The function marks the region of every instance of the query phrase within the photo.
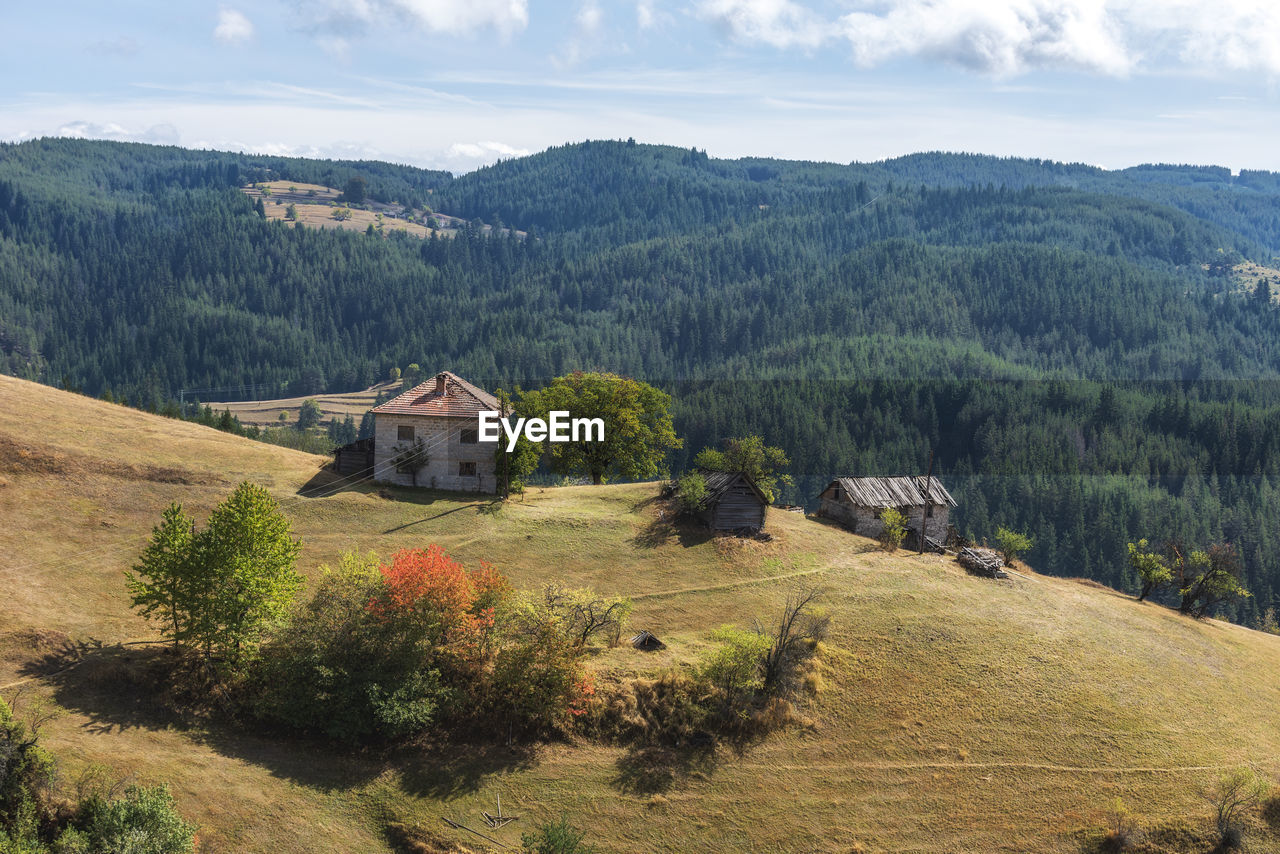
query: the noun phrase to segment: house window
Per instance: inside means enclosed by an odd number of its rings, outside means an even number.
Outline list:
[[[459,476],[476,476],[476,462],[472,461],[462,461],[459,465]]]
[[[401,425],[397,427],[397,441],[413,441],[415,437],[415,428],[410,425]]]
[[[478,429],[461,429],[459,441],[462,444],[478,444]]]

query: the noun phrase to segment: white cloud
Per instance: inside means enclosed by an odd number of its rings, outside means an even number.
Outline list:
[[[829,30],[820,17],[804,6],[790,0],[701,0],[697,10],[703,18],[713,21],[735,40],[745,42],[761,42],[778,48],[799,47],[816,47],[828,39]]]
[[[846,44],[857,64],[868,67],[903,57],[934,59],[995,76],[1010,76],[1038,69],[1070,69],[1121,77],[1136,71],[1190,70],[1198,73],[1245,72],[1280,74],[1280,5],[1268,0],[957,0],[858,0],[846,14],[824,16],[795,0],[699,0],[698,12],[724,29],[733,40],[782,48]]]
[[[638,29],[642,30],[647,30],[653,28],[656,24],[656,12],[653,0],[639,0],[636,4],[636,21]]]
[[[172,124],[162,123],[152,125],[142,130],[133,130],[114,122],[97,123],[89,121],[80,120],[62,124],[54,135],[62,137],[138,142],[165,145],[176,145],[179,141],[179,133]]]
[[[593,0],[586,0],[579,10],[576,19],[578,26],[583,33],[589,35],[598,32],[603,22],[603,13],[598,3]]]
[[[472,143],[454,143],[447,152],[450,157],[460,158],[481,159],[490,162],[497,158],[510,158],[526,156],[532,152],[528,149],[520,148],[496,141],[484,141]]]
[[[350,61],[350,44],[349,40],[340,36],[318,35],[316,41],[320,48],[336,59],[345,63]]]
[[[1005,0],[996,3],[979,0],[902,0],[883,13],[853,12],[839,19],[836,30],[847,41],[858,64],[869,67],[900,56],[915,55],[936,58],[977,71],[1007,76],[1035,68],[1071,68],[1125,76],[1132,68],[1133,58],[1122,42],[1119,23],[1098,0]]]
[[[528,0],[300,0],[297,4],[310,28],[342,35],[380,25],[398,25],[406,22],[429,32],[458,35],[492,28],[504,37],[524,29],[528,23]]]
[[[604,51],[627,52],[626,44],[614,39],[608,39],[601,37],[604,24],[604,13],[597,0],[583,0],[576,14],[574,31],[551,58],[554,65],[560,68],[569,68]]]
[[[214,38],[222,43],[233,45],[242,44],[253,38],[254,28],[250,20],[242,13],[237,10],[225,7],[219,10],[217,25],[214,30]]]

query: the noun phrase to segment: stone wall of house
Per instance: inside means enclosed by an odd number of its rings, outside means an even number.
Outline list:
[[[932,514],[925,518],[925,507],[913,507],[908,514],[908,527],[917,530],[921,530],[922,520],[924,524],[923,529],[928,537],[945,543],[949,518],[949,505],[933,505]]]
[[[879,509],[854,505],[831,498],[824,494],[821,500],[820,511],[821,515],[839,522],[857,534],[877,539],[883,531],[883,524],[879,517]],[[905,512],[908,527],[919,531],[923,520],[925,526],[926,535],[940,541],[945,541],[949,517],[949,505],[934,505],[932,514],[925,518],[925,507],[910,507]]]
[[[421,439],[426,447],[427,465],[416,471],[416,486],[456,491],[495,493],[498,487],[493,443],[460,443],[462,429],[477,429],[478,421],[467,419],[377,413],[375,417],[375,481],[407,486],[414,486],[414,473],[396,471],[388,462],[402,449],[411,443],[397,438],[400,426],[413,426],[415,437]],[[462,463],[474,463],[475,474],[461,474]]]

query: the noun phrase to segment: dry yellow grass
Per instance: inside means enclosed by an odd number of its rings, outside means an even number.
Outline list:
[[[463,221],[446,215],[433,214],[441,227],[435,230],[399,217],[400,206],[369,202],[369,210],[349,209],[350,216],[345,219],[334,219],[333,212],[341,206],[339,190],[321,185],[281,181],[247,186],[241,190],[253,200],[262,199],[267,218],[292,224],[324,229],[340,229],[365,232],[371,224],[385,233],[401,231],[419,238],[430,236],[433,232],[442,236],[453,236]],[[286,218],[289,204],[295,204],[297,218],[291,221]]]
[[[1251,294],[1255,292],[1260,282],[1265,281],[1270,284],[1273,302],[1280,302],[1280,269],[1261,265],[1251,261],[1245,261],[1232,268],[1233,278],[1240,290]]]
[[[223,729],[185,731],[120,699],[110,669],[69,680],[34,678],[26,687],[53,697],[68,711],[47,728],[48,745],[70,768],[97,761],[148,780],[169,780],[212,851],[387,851],[384,816],[441,832],[441,814],[475,826],[500,792],[504,809],[527,817],[494,835],[511,845],[532,822],[565,813],[606,850],[625,852],[750,851],[1038,852],[1079,850],[1078,831],[1098,825],[1117,794],[1145,822],[1208,817],[1203,791],[1221,769],[1249,761],[1280,772],[1280,638],[1215,621],[1196,622],[1093,585],[1035,575],[998,582],[975,578],[940,557],[880,553],[865,539],[787,512],[770,513],[775,543],[720,541],[662,520],[653,484],[535,490],[498,510],[483,498],[435,493],[352,491],[317,499],[298,498],[326,460],[0,377],[0,437],[10,449],[0,470],[0,586],[7,598],[0,620],[0,686],[17,680],[62,637],[110,642],[150,637],[150,629],[130,614],[121,578],[167,501],[180,500],[201,517],[243,477],[268,485],[306,543],[301,563],[307,575],[352,547],[387,554],[398,547],[438,542],[467,564],[488,560],[526,588],[554,578],[636,598],[633,627],[650,629],[670,646],[653,657],[626,648],[601,651],[593,665],[636,674],[692,660],[717,626],[772,616],[796,580],[823,584],[834,621],[820,693],[804,710],[817,728],[785,732],[747,750],[680,767],[655,766],[614,747],[555,743],[528,754],[501,748],[448,748],[356,757]]]
[[[371,408],[380,392],[392,397],[400,391],[399,383],[384,382],[358,392],[313,395],[290,398],[258,401],[247,401],[211,404],[215,411],[228,410],[244,424],[264,427],[281,425],[280,415],[285,413],[288,424],[295,424],[302,404],[305,400],[312,399],[319,405],[323,419],[353,417],[358,424],[365,412]]]

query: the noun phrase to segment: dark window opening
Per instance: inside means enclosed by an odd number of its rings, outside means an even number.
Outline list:
[[[459,442],[462,444],[478,444],[478,429],[462,429],[460,435]]]
[[[415,437],[415,428],[412,426],[401,425],[397,427],[397,441],[413,441]]]
[[[476,476],[476,462],[472,461],[461,461],[459,467],[459,476]]]

